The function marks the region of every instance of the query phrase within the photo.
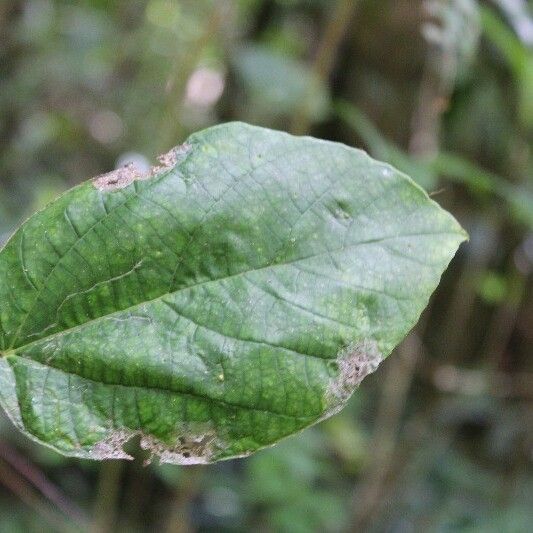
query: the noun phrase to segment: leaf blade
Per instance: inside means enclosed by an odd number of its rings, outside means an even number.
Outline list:
[[[115,175],[79,186],[36,215],[17,232],[0,255],[0,278],[8,280],[1,290],[2,348],[0,379],[15,385],[20,410],[0,391],[0,402],[23,431],[65,453],[96,458],[123,456],[120,445],[131,434],[142,433],[145,446],[168,462],[205,462],[246,454],[310,425],[339,408],[359,383],[413,326],[464,234],[457,223],[408,178],[360,152],[340,145],[234,123],[212,128],[191,136],[174,164],[146,178],[137,176],[117,184]]]

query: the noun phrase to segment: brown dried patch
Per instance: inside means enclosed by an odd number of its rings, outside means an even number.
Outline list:
[[[155,458],[159,458],[159,463],[164,463],[185,465],[209,463],[214,454],[215,447],[220,447],[215,432],[211,430],[202,433],[179,436],[175,445],[169,445],[141,431],[127,430],[123,429],[115,431],[103,440],[94,445],[90,452],[90,457],[97,460],[116,459],[133,460],[133,457],[126,453],[123,448],[133,437],[140,436],[140,445],[143,450],[148,451],[151,455],[146,464],[151,463]]]
[[[129,163],[125,166],[108,173],[100,175],[93,180],[93,184],[98,190],[105,191],[111,191],[121,189],[126,187],[136,180],[146,180],[171,169],[177,165],[191,150],[191,145],[185,143],[172,149],[168,152],[157,157],[159,164],[154,166],[146,173],[141,172],[133,163]]]
[[[126,453],[122,447],[135,436],[135,433],[127,430],[117,430],[112,433],[105,439],[97,443],[91,450],[90,455],[93,459],[99,460],[112,459],[116,459],[133,460],[133,457]]]
[[[191,145],[185,143],[181,145],[176,147],[175,147],[168,152],[157,157],[159,164],[152,167],[150,174],[151,176],[167,171],[175,166],[191,149]]]
[[[333,363],[337,365],[338,369],[338,375],[332,380],[328,389],[328,395],[336,404],[340,402],[339,407],[346,401],[367,375],[371,374],[376,370],[383,359],[382,355],[378,348],[377,343],[373,340],[364,340],[364,341],[352,344],[340,352],[337,358]]]
[[[206,432],[206,434],[184,436],[180,436],[176,445],[172,446],[167,445],[150,436],[143,435],[141,438],[141,448],[152,453],[152,457],[146,462],[150,463],[154,457],[158,457],[160,463],[179,464],[183,465],[192,464],[208,464],[213,454],[213,448],[215,444],[216,437],[214,432]]]
[[[93,180],[93,183],[96,188],[102,191],[107,191],[125,188],[137,179],[142,179],[142,175],[138,169],[131,162],[125,166],[108,173],[99,176]]]

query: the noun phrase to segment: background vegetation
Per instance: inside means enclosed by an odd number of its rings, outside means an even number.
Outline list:
[[[521,0],[148,0],[112,1],[4,0],[0,6],[0,243],[26,217],[68,187],[131,160],[142,167],[198,129],[226,120],[238,120],[344,142],[364,149],[410,174],[460,220],[472,238],[460,251],[417,328],[375,374],[367,379],[341,414],[252,458],[203,467],[142,467],[142,457],[132,464],[83,462],[62,457],[19,436],[5,418],[0,418],[0,531],[262,531],[271,532],[412,531],[529,532],[533,526],[533,367],[533,35],[532,2]]]

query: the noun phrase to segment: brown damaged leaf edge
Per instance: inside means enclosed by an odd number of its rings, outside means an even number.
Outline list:
[[[140,448],[150,453],[150,457],[145,461],[145,465],[151,464],[156,458],[160,464],[190,465],[195,464],[209,464],[217,460],[217,451],[223,450],[225,445],[211,426],[202,431],[182,433],[173,445],[167,444],[140,430],[132,430],[125,428],[113,430],[103,439],[92,447],[89,454],[92,459],[99,460],[115,459],[134,460],[132,456],[125,452],[124,446],[136,437],[140,437]],[[329,409],[325,410],[322,416],[315,420],[311,425],[315,425],[340,411],[354,392],[368,375],[376,371],[383,359],[375,340],[367,340],[352,344],[340,351],[337,357],[329,362],[332,376],[327,390],[327,394],[332,405]],[[237,458],[246,457],[258,450],[252,450],[232,457]],[[262,446],[268,448],[276,444]],[[306,427],[296,433],[304,431]]]
[[[359,342],[354,342],[339,352],[336,359],[332,359],[329,364],[333,377],[327,389],[327,395],[331,401],[332,407],[326,410],[324,414],[319,421],[326,419],[340,411],[344,406],[350,397],[360,385],[365,378],[376,371],[384,358],[378,348],[377,342],[373,338]]]
[[[133,460],[133,457],[124,451],[124,446],[136,437],[140,437],[140,449],[150,452],[150,457],[145,461],[145,465],[151,464],[154,459],[158,459],[159,463],[187,465],[196,464],[208,464],[214,455],[214,450],[223,446],[217,439],[214,430],[209,429],[202,433],[183,435],[178,437],[175,445],[169,445],[164,443],[152,436],[146,434],[139,430],[117,429],[93,447],[90,454],[93,459],[100,460],[114,459]]]
[[[147,180],[157,175],[172,169],[179,161],[183,157],[188,154],[192,147],[186,143],[173,148],[165,154],[161,154],[157,159],[160,165],[154,165],[147,173],[142,173],[133,163],[129,163],[122,167],[110,172],[98,176],[92,180],[93,185],[100,191],[110,191],[122,189],[126,187],[137,180]]]

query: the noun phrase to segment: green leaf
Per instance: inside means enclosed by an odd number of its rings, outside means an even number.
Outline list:
[[[345,145],[304,138],[233,122],[192,135],[185,144],[162,157],[161,164],[144,177],[130,167],[107,174],[67,192],[29,220],[14,234],[0,254],[0,403],[17,426],[29,436],[67,455],[94,459],[129,458],[121,446],[134,435],[140,435],[142,447],[169,463],[199,463],[246,455],[317,422],[339,410],[357,386],[412,328],[465,234],[458,224],[405,175]]]

